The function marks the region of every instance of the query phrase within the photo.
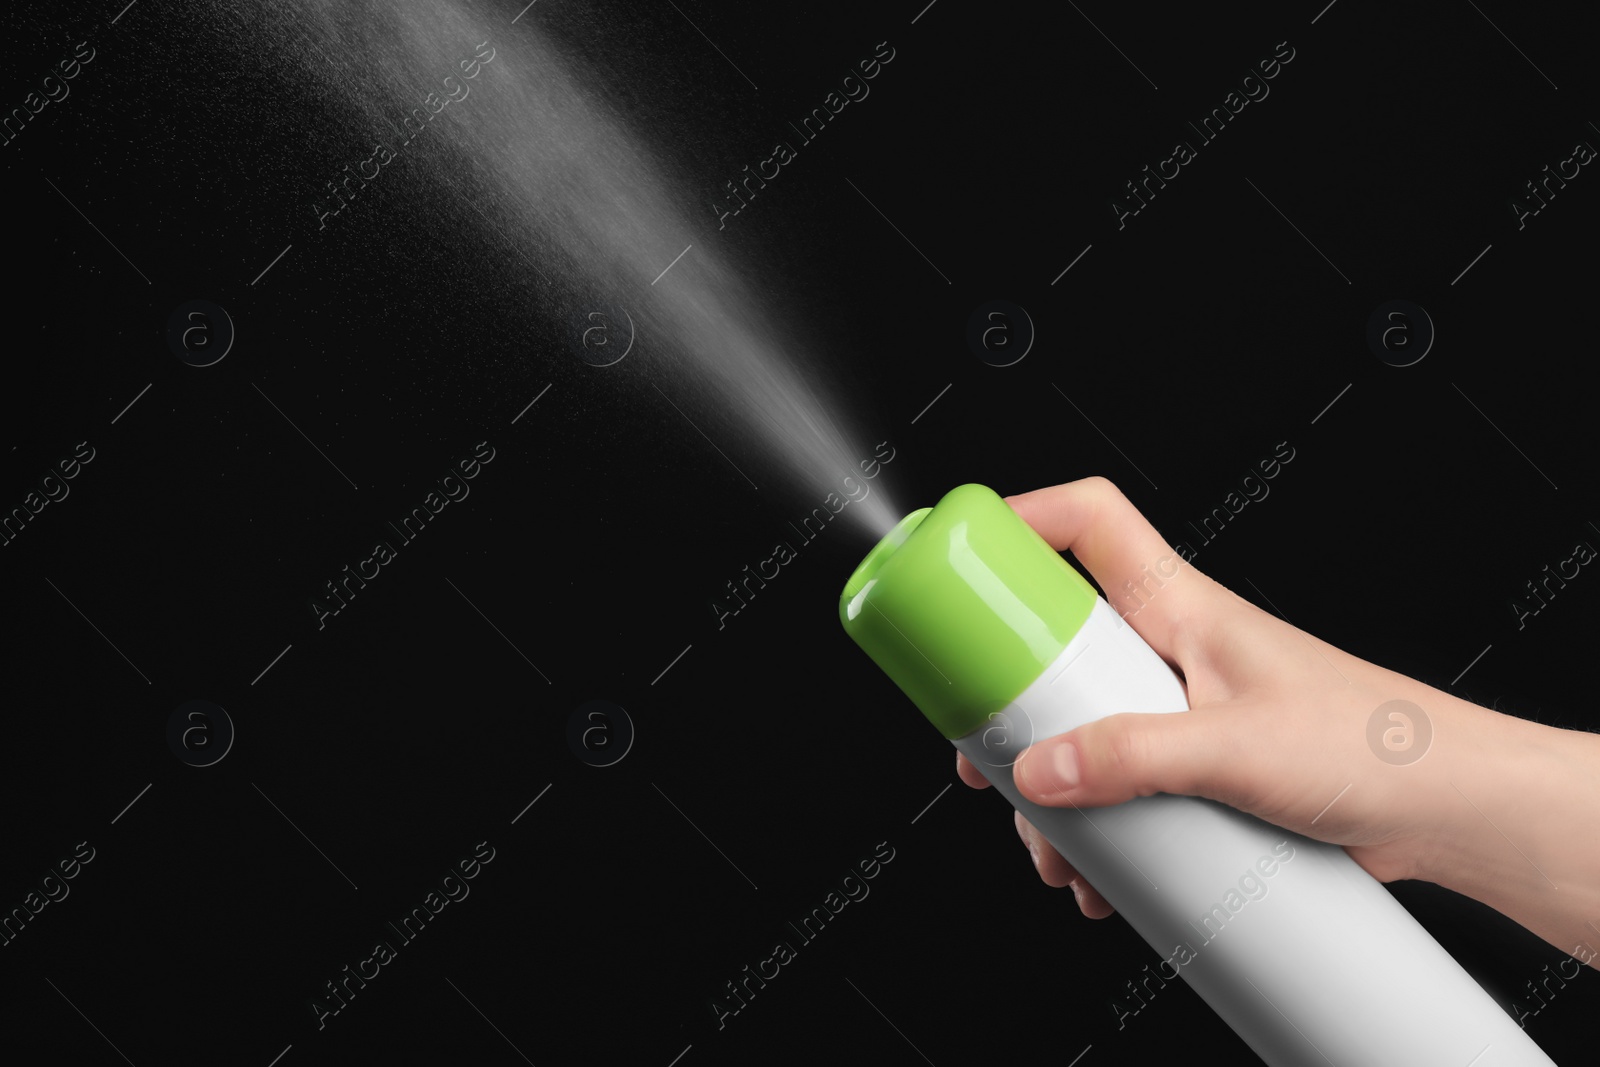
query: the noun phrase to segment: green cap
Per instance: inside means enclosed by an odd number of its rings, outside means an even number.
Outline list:
[[[1093,586],[988,487],[968,483],[949,491],[936,506],[909,513],[870,551],[846,583],[840,601],[841,620],[847,632],[947,738],[957,739],[973,731],[1019,696],[1063,650],[1089,616],[1098,596]]]

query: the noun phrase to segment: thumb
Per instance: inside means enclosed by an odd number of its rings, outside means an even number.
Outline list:
[[[1012,768],[1017,786],[1026,798],[1041,805],[1101,807],[1156,793],[1203,796],[1249,812],[1254,806],[1262,776],[1246,762],[1251,747],[1236,734],[1242,723],[1235,709],[1216,707],[1173,713],[1125,713],[1108,716],[1028,747]]]

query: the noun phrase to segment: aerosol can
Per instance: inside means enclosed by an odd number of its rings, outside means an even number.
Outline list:
[[[1336,845],[1312,840],[1208,799],[1159,794],[1104,808],[1041,807],[1024,798],[1013,783],[1011,766],[1028,745],[1117,712],[1185,713],[1189,710],[1179,678],[1077,571],[990,489],[970,483],[902,519],[865,557],[844,587],[839,609],[845,630],[927,717],[1102,895],[1165,961],[1163,974],[1177,973],[1272,1067],[1324,1065],[1339,1067],[1549,1067],[1553,1062],[1385,888]]]

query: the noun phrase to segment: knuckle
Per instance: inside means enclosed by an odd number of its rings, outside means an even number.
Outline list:
[[[1149,792],[1143,788],[1148,749],[1142,730],[1136,729],[1133,721],[1124,715],[1116,715],[1102,721],[1100,746],[1105,755],[1104,769],[1114,781],[1143,795]]]
[[[1117,485],[1107,477],[1100,475],[1093,475],[1085,479],[1085,484],[1094,494],[1101,501],[1113,504],[1127,501],[1126,497]]]

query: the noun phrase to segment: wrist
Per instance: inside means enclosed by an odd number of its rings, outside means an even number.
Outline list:
[[[1477,900],[1501,912],[1565,952],[1592,960],[1600,946],[1600,852],[1591,844],[1600,837],[1600,736],[1581,731],[1565,730],[1506,715],[1440,693],[1435,705],[1444,714],[1435,737],[1441,757],[1431,776],[1429,806],[1437,818],[1419,864],[1419,876]]]

